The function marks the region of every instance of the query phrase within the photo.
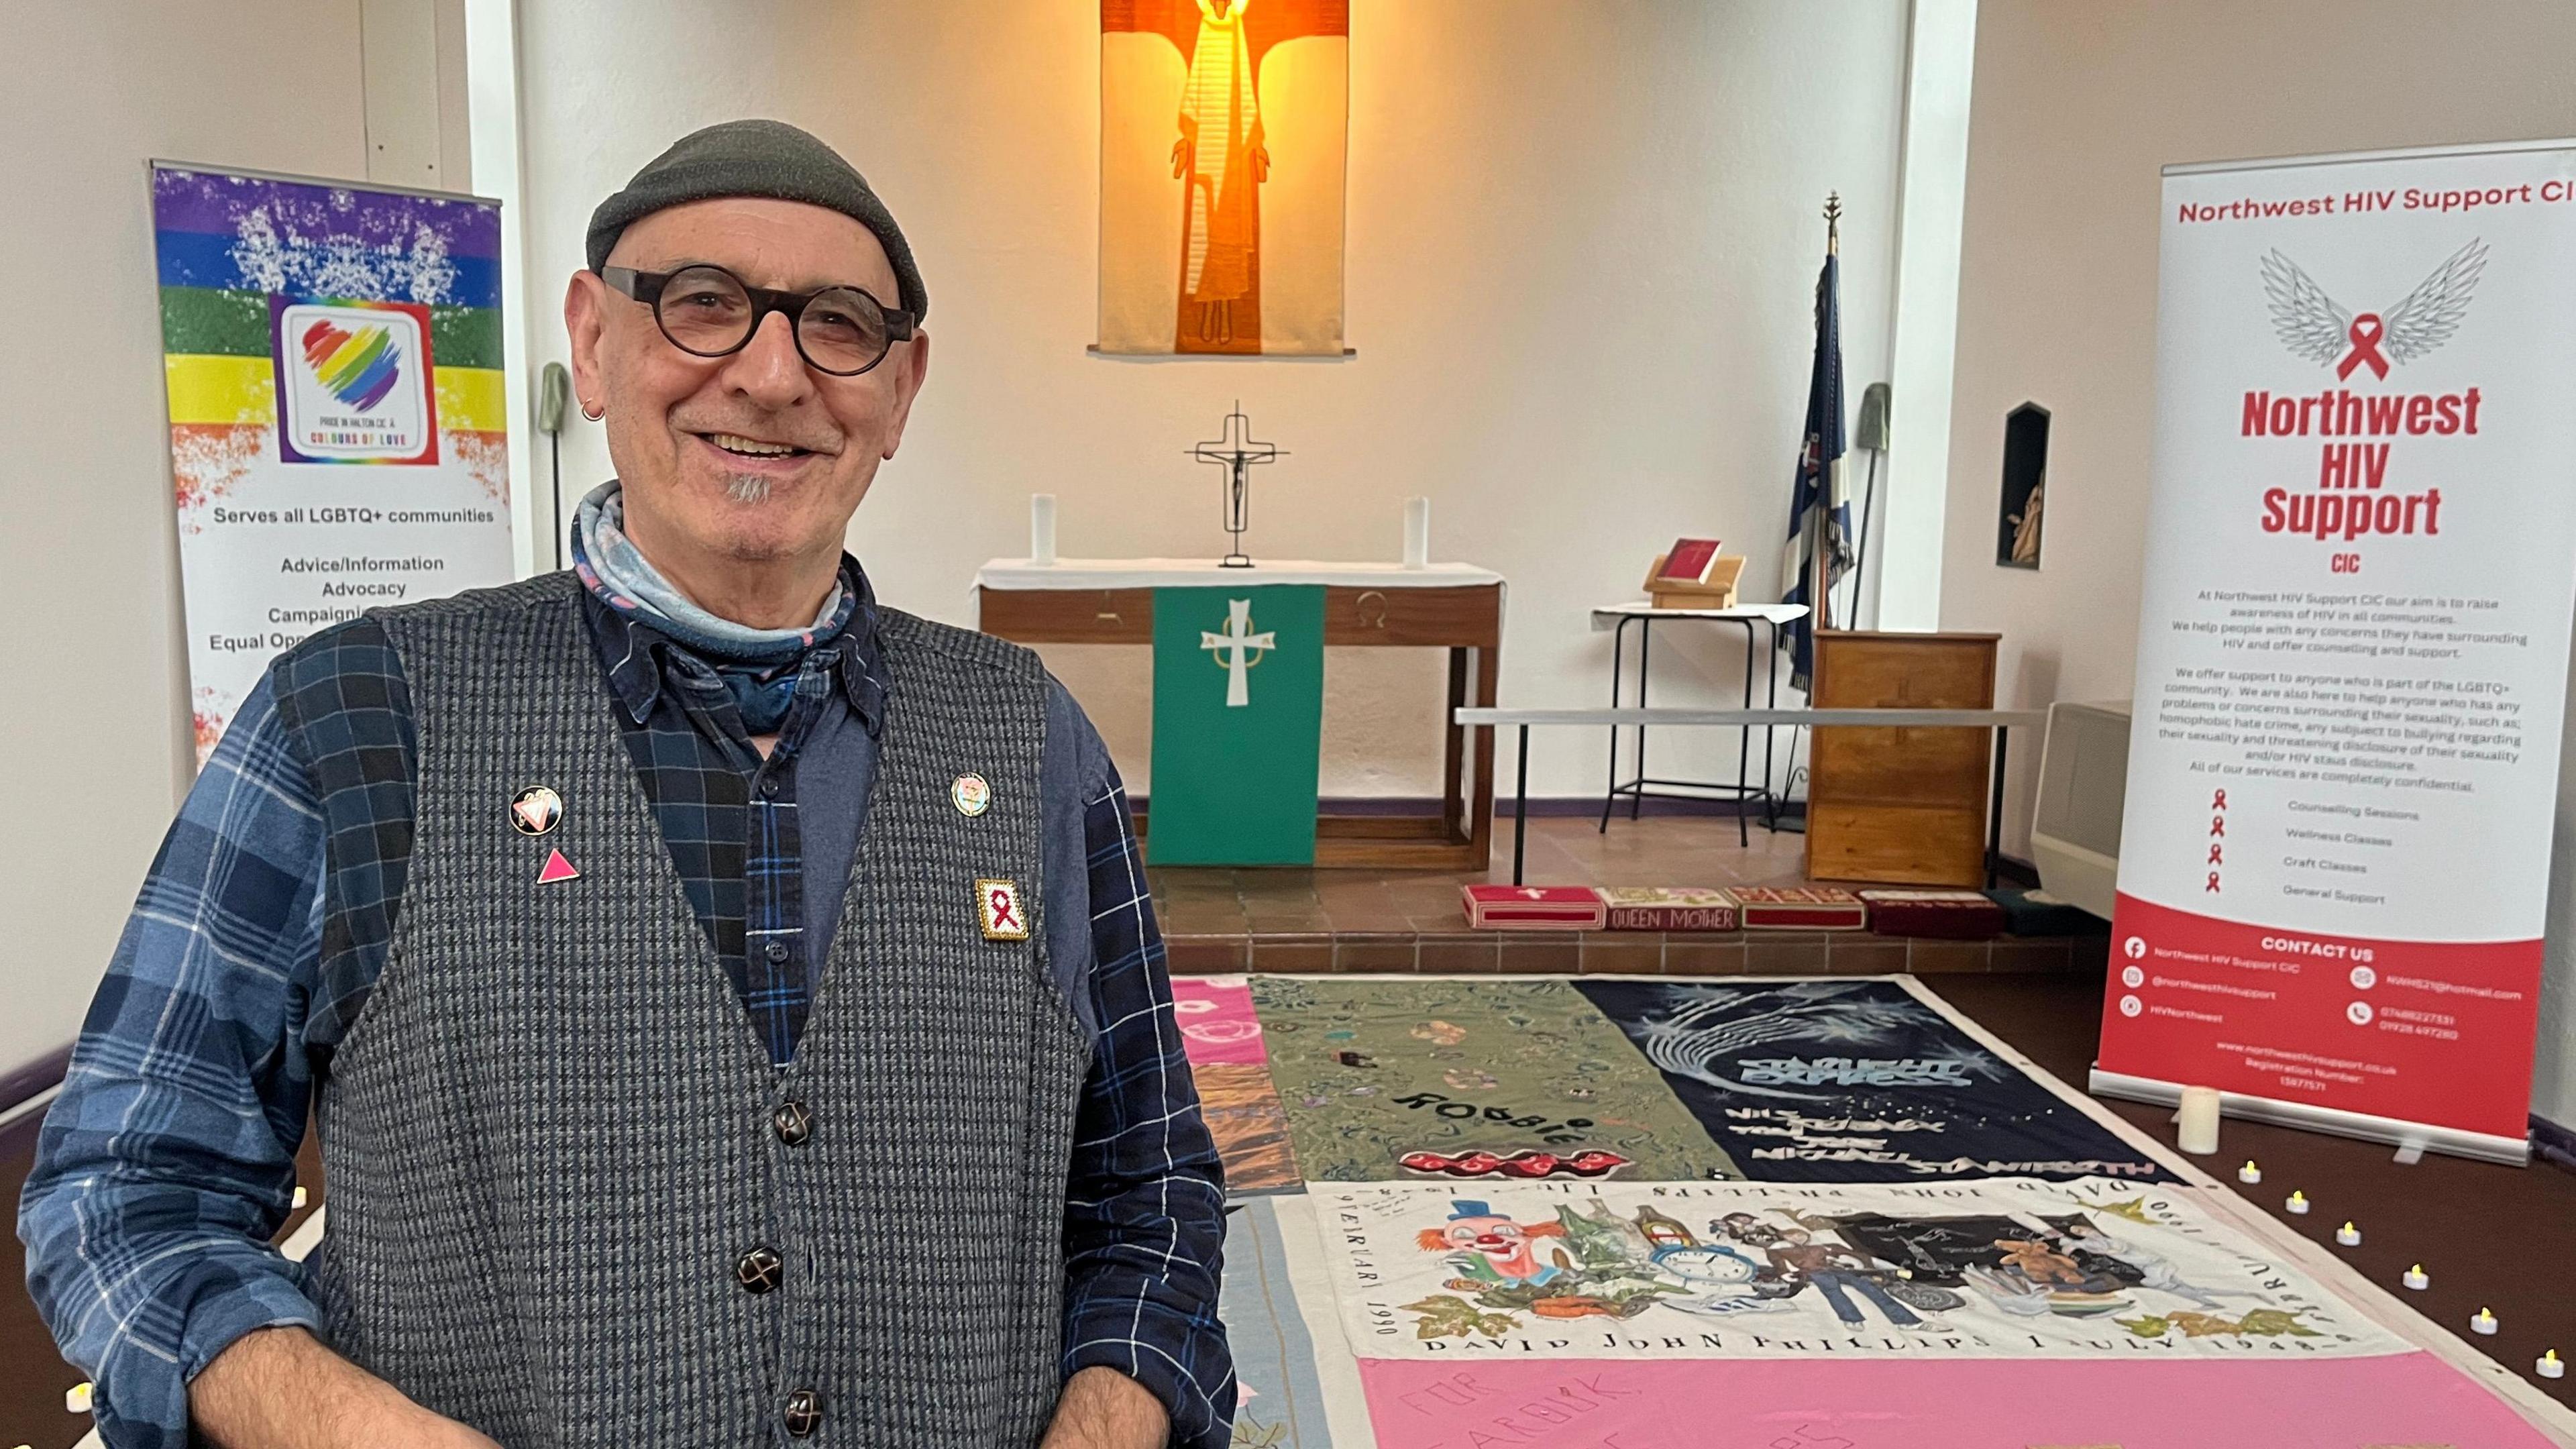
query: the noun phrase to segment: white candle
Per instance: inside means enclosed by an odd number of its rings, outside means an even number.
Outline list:
[[[2240,1182],[2248,1185],[2259,1184],[2264,1176],[2255,1161],[2248,1159],[2238,1171],[2237,1175]]]
[[[1403,566],[1408,569],[1427,568],[1430,499],[1421,496],[1407,498],[1405,506]]]
[[[2294,1191],[2285,1202],[2285,1210],[2294,1215],[2304,1215],[2310,1211],[2310,1202],[2299,1189]]]
[[[2429,1288],[2429,1278],[2420,1263],[2412,1266],[2402,1277],[2403,1286],[2411,1290],[2423,1291]]]
[[[2335,1238],[2339,1246],[2354,1247],[2361,1243],[2361,1234],[2356,1224],[2349,1220],[2336,1231]]]
[[[2473,1331],[2481,1335],[2492,1336],[2498,1332],[2498,1321],[2488,1308],[2482,1307],[2470,1321],[2470,1325]]]
[[[2539,1377],[2553,1380],[2563,1378],[2567,1367],[2555,1349],[2549,1349],[2535,1364],[2535,1371]]]
[[[2206,1155],[2218,1151],[2219,1139],[2220,1095],[2216,1089],[2201,1087],[2187,1087],[2183,1089],[2178,1117],[2178,1141],[2182,1151],[2197,1155]]]
[[[1040,493],[1031,495],[1031,563],[1041,566],[1051,566],[1057,562],[1056,524],[1056,495]]]

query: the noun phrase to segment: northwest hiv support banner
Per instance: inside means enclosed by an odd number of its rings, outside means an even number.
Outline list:
[[[1178,587],[1155,590],[1152,774],[1144,847],[1154,865],[1304,865],[1314,860],[1323,680],[1323,587],[1267,584],[1248,588]]]
[[[2523,1159],[2576,568],[2576,351],[2576,147],[2534,144],[2173,168],[2164,181],[2155,457],[2113,959],[2095,1089],[2160,1099],[2189,1084],[2218,1087],[2242,1114],[2516,1162]]]
[[[511,573],[504,402],[498,204],[487,200],[155,163],[151,175],[174,485],[186,608],[195,739],[201,762],[271,658],[319,629],[377,607],[507,582]]]

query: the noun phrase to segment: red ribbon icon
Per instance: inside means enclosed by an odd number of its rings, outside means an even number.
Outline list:
[[[2221,890],[2219,873],[2214,871],[2207,874],[2206,892],[2217,892]]]
[[[2384,324],[2377,314],[2366,313],[2356,316],[2350,325],[2347,334],[2354,347],[2337,365],[2338,380],[2346,380],[2358,367],[2367,364],[2377,378],[2385,379],[2389,371],[2389,362],[2378,346],[2385,334]]]
[[[1011,892],[1002,888],[996,888],[989,892],[995,930],[1015,930],[1021,927],[1016,916]]]

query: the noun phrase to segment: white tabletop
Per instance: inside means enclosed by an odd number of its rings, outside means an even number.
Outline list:
[[[1502,574],[1463,563],[1432,563],[1416,569],[1393,563],[1262,560],[1249,567],[1227,568],[1212,559],[1062,559],[1045,566],[1023,559],[993,559],[977,570],[976,587],[1015,591],[1275,584],[1344,586],[1375,589],[1484,586],[1504,583]]]
[[[1750,604],[1721,609],[1655,607],[1648,599],[1594,607],[1591,612],[1591,627],[1596,632],[1613,630],[1622,619],[1637,617],[1767,621],[1776,627],[1805,617],[1811,612],[1807,606],[1791,604]]]

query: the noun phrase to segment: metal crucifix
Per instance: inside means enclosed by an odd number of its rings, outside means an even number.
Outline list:
[[[1230,551],[1221,561],[1221,567],[1250,568],[1254,562],[1241,551],[1241,539],[1248,526],[1248,496],[1249,470],[1254,465],[1271,463],[1287,453],[1271,444],[1255,441],[1250,436],[1248,418],[1242,411],[1238,400],[1226,419],[1221,438],[1199,442],[1189,454],[1200,461],[1225,467],[1228,473],[1223,500],[1224,526],[1230,536]]]

